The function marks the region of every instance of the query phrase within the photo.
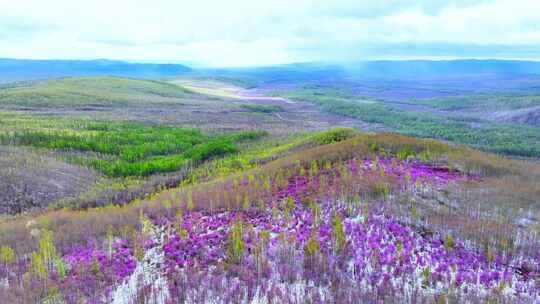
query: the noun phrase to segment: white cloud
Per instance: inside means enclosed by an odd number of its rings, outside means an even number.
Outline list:
[[[451,1],[436,0],[426,1],[396,0],[377,1],[339,0],[332,1],[288,0],[259,1],[251,0],[201,0],[195,1],[161,0],[148,1],[136,0],[95,0],[91,1],[57,0],[42,1],[18,0],[0,0],[0,57],[49,58],[106,58],[136,60],[189,60],[215,65],[255,65],[314,60],[359,60],[384,55],[387,47],[399,48],[412,44],[422,46],[418,55],[429,56],[429,50],[439,45],[447,48],[447,55],[451,56],[455,46],[472,45],[481,49],[480,53],[490,56],[491,45],[497,49],[506,46],[514,50],[525,49],[529,51],[540,44],[540,19],[536,16],[540,10],[540,0]]]

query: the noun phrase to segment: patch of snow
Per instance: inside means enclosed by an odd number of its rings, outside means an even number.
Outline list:
[[[169,296],[168,284],[166,279],[160,271],[164,261],[163,243],[165,234],[163,228],[152,231],[153,239],[157,244],[146,252],[142,261],[138,263],[135,270],[125,282],[114,290],[112,296],[112,304],[125,304],[134,302],[137,297],[137,292],[143,288],[149,288],[150,290],[145,299],[145,303],[152,304],[165,304]]]
[[[0,280],[0,288],[8,289],[9,287],[9,282],[8,278],[4,278]]]

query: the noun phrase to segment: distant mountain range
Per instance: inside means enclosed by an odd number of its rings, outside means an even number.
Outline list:
[[[104,75],[115,76],[138,77],[168,77],[186,74],[193,70],[185,65],[177,64],[134,63],[121,61],[105,60],[36,60],[14,59],[0,59],[0,80],[16,80],[39,79],[55,77],[76,76],[91,76]]]
[[[72,76],[119,76],[148,78],[171,77],[193,73],[198,75],[215,76],[251,76],[259,78],[286,81],[290,79],[309,79],[340,78],[373,79],[377,78],[390,79],[415,79],[477,77],[494,76],[498,78],[503,78],[521,75],[540,75],[540,62],[532,61],[504,60],[444,60],[438,61],[422,60],[400,61],[369,61],[337,64],[317,63],[304,63],[280,65],[265,67],[213,69],[203,69],[191,68],[182,64],[152,63],[137,63],[109,60],[42,60],[0,59],[0,81],[20,80]]]

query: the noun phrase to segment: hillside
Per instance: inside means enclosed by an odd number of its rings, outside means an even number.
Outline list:
[[[375,135],[359,134],[350,130],[334,130],[279,143],[273,148],[255,147],[239,154],[212,161],[194,170],[191,179],[180,186],[123,207],[104,207],[83,212],[66,210],[50,211],[31,221],[25,217],[1,223],[4,258],[10,289],[0,289],[2,299],[13,299],[23,294],[26,302],[36,301],[55,289],[57,299],[114,302],[126,302],[152,298],[161,303],[169,299],[186,299],[194,303],[213,301],[237,302],[247,298],[249,302],[271,298],[286,301],[339,299],[341,303],[378,299],[392,302],[473,301],[533,302],[538,296],[534,278],[539,274],[533,248],[539,245],[534,229],[536,205],[532,201],[539,193],[540,168],[524,162],[507,160],[460,147],[388,134]],[[30,281],[37,286],[30,293],[20,278],[25,268],[13,268],[12,249],[20,256],[32,251]],[[39,235],[39,245],[32,235]]]
[[[67,78],[37,81],[18,82],[0,87],[0,107],[44,107],[76,107],[85,106],[92,107],[131,106],[153,104],[179,103],[179,99],[190,97],[190,93],[177,86],[168,83],[155,81],[124,78],[106,77],[90,77],[86,78]]]
[[[7,147],[2,145],[0,149],[0,214],[15,214],[23,212],[44,210],[50,203],[63,199],[77,199],[83,193],[93,188],[99,179],[99,175],[92,170],[73,164],[68,164],[59,160],[51,153],[32,151],[22,148]]]
[[[249,107],[255,103],[264,107],[267,100],[256,100],[248,96],[236,96],[224,94],[213,94],[200,88],[204,81],[199,80],[189,81],[181,80],[163,81],[118,77],[68,77],[57,79],[15,82],[0,86],[0,110],[15,111],[51,116],[87,117],[93,117],[112,120],[126,120],[147,123],[161,123],[189,127],[196,126],[203,129],[238,130],[252,129],[262,129],[274,134],[290,133],[291,131],[320,130],[333,126],[353,126],[358,127],[363,124],[359,121],[350,120],[340,124],[343,117],[324,112],[310,104],[298,104],[294,107],[289,103],[284,103],[284,111],[278,113],[261,111],[261,108]],[[218,91],[227,84],[219,82],[213,85]]]
[[[0,146],[17,146],[18,158],[13,153],[0,153],[0,162],[8,164],[0,173],[4,181],[12,181],[8,184],[0,183],[6,190],[0,194],[0,206],[6,214],[74,204],[89,206],[126,203],[166,185],[176,185],[194,160],[199,161],[211,156],[235,152],[243,147],[234,144],[240,134],[251,134],[256,137],[266,133],[272,137],[289,135],[293,132],[320,130],[333,126],[356,124],[354,120],[347,121],[308,105],[283,103],[283,107],[276,105],[265,105],[265,100],[251,100],[247,97],[209,95],[184,83],[114,77],[68,77],[59,79],[16,82],[0,87]],[[222,141],[224,150],[218,151],[214,145]],[[88,177],[87,183],[81,186],[80,177]],[[202,152],[213,147],[214,151]],[[22,197],[16,197],[15,191]]]

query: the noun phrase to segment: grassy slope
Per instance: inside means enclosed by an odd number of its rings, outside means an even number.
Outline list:
[[[49,156],[48,161],[63,164],[54,166],[40,162],[13,167],[7,171],[11,176],[20,176],[17,186],[24,195],[31,196],[31,200],[20,206],[24,211],[33,207],[42,208],[49,206],[88,206],[105,205],[110,203],[121,204],[127,203],[137,197],[147,195],[163,187],[175,186],[184,179],[186,171],[211,158],[218,158],[244,150],[245,145],[264,135],[262,132],[202,132],[198,129],[180,128],[172,126],[141,124],[143,123],[60,117],[44,117],[30,114],[10,113],[0,113],[0,144],[8,146],[30,147],[36,149],[35,154],[47,154],[56,155],[56,160]],[[94,189],[90,189],[96,178],[88,180],[90,191],[81,196],[77,195],[50,195],[58,186],[46,187],[36,195],[32,189],[36,187],[31,177],[24,172],[39,171],[42,177],[71,174],[77,167],[83,174],[88,171],[91,176],[104,176]],[[72,184],[67,180],[60,180],[65,188],[80,188],[75,177]],[[0,195],[0,201],[7,202],[13,201],[12,196]],[[7,213],[18,212],[19,208],[13,205]],[[0,161],[7,161],[14,158],[0,156]]]
[[[207,96],[191,91],[173,83],[117,77],[72,77],[40,81],[27,81],[0,85],[0,133],[5,144],[37,148],[36,154],[53,152],[62,168],[69,168],[62,160],[95,169],[91,175],[102,173],[112,178],[100,178],[98,186],[82,198],[65,195],[54,196],[62,201],[69,198],[69,202],[61,202],[60,205],[95,206],[113,202],[121,204],[167,185],[176,185],[194,160],[198,161],[243,149],[244,144],[236,144],[241,138],[224,134],[243,129],[256,130],[262,128],[270,130],[275,126],[284,130],[287,126],[272,114],[244,108],[247,104],[236,99],[232,101],[225,97]],[[34,184],[25,172],[50,167],[36,162],[34,168],[15,166],[8,170],[10,175],[23,177],[17,186],[28,190]],[[33,200],[24,205],[43,207],[50,203],[48,192],[55,192],[55,187],[46,187],[35,196],[35,191],[22,191]],[[169,126],[162,126],[162,124],[204,128],[202,132]],[[40,176],[54,176],[58,170],[41,170]],[[78,184],[62,183],[63,187],[77,189]],[[145,177],[156,173],[165,173],[165,176]],[[5,156],[0,160],[8,162],[13,158]],[[14,200],[3,195],[2,201]]]
[[[188,91],[173,84],[155,81],[112,77],[91,77],[87,78],[66,78],[43,81],[19,83],[14,86],[0,90],[0,106],[7,106],[43,107],[56,106],[76,106],[85,105],[114,106],[139,105],[151,103],[176,103],[177,99],[189,97]]]
[[[239,133],[235,135],[221,129],[230,123],[207,119],[211,126],[204,131],[159,125],[169,122],[170,117],[181,117],[183,125],[194,126],[196,121],[205,119],[208,112],[218,115],[222,111],[230,111],[235,109],[249,120],[261,119],[261,113],[249,113],[238,105],[224,102],[219,99],[198,94],[171,83],[156,81],[114,77],[83,77],[11,83],[0,86],[0,133],[2,144],[31,147],[39,154],[52,152],[61,166],[49,166],[37,161],[34,166],[15,166],[6,171],[13,176],[20,176],[17,187],[28,190],[21,191],[32,200],[24,205],[45,207],[49,204],[93,206],[111,203],[126,203],[138,196],[150,193],[166,185],[176,185],[194,161],[199,162],[211,157],[219,157],[243,148],[242,140],[257,137],[257,133]],[[82,197],[67,195],[49,195],[57,186],[45,187],[36,193],[31,190],[33,182],[26,173],[36,169],[44,177],[62,173],[69,174],[64,168],[79,168],[83,172],[89,171],[77,164],[90,169],[91,175],[98,176],[102,173],[110,178],[101,178],[97,186]],[[63,180],[62,187],[78,189],[75,178],[73,185]],[[0,200],[7,202],[14,199],[3,195]],[[0,161],[9,161],[12,157],[0,157]],[[156,115],[166,121],[153,120]],[[148,177],[157,173],[166,175]],[[26,111],[16,111],[22,107]],[[52,202],[49,197],[60,202]]]
[[[177,184],[186,187],[223,179],[236,174],[251,170],[265,164],[274,162],[278,159],[287,159],[289,155],[338,140],[353,136],[355,132],[348,129],[338,129],[333,131],[294,135],[286,138],[264,138],[256,142],[241,144],[238,152],[208,161],[199,166],[190,168],[187,176]],[[133,208],[138,208],[140,200],[134,200],[130,205],[122,207],[115,207],[104,204],[97,208],[91,208],[86,212],[63,210],[49,210],[37,219],[39,223],[55,226],[57,216],[64,217],[61,214],[74,212],[82,217],[83,221],[95,221],[93,214],[99,213],[99,217],[103,216],[109,217],[105,214],[112,210],[118,210],[121,214],[125,211],[131,213]],[[24,223],[27,219],[27,215],[19,215],[12,219],[0,220],[0,232],[14,223]],[[95,199],[95,197],[82,197],[74,201],[70,207],[81,206],[87,207],[93,204],[83,201]],[[168,189],[157,193],[151,198],[146,198],[149,202],[154,200],[161,195],[167,195]],[[114,181],[108,180],[103,190],[114,189]],[[114,223],[117,214],[110,213],[111,219]],[[129,221],[137,221],[137,215],[132,218],[125,218]],[[12,239],[7,235],[0,233],[0,238],[4,236]],[[141,186],[139,181],[134,184]]]
[[[263,129],[273,134],[288,134],[292,129],[301,131],[311,127],[312,123],[296,121],[292,127],[289,121],[284,121],[272,112],[274,109],[244,108],[253,104],[238,98],[231,98],[226,94],[210,94],[203,90],[199,90],[200,87],[215,87],[205,81],[189,80],[189,84],[197,86],[197,90],[184,87],[186,81],[163,82],[159,81],[113,77],[82,77],[80,78],[66,78],[43,81],[32,81],[6,84],[0,86],[0,111],[16,111],[51,116],[88,117],[111,120],[134,121],[152,124],[165,124],[186,127],[196,127],[206,131],[219,130],[258,130]],[[219,85],[219,92],[223,87]]]

